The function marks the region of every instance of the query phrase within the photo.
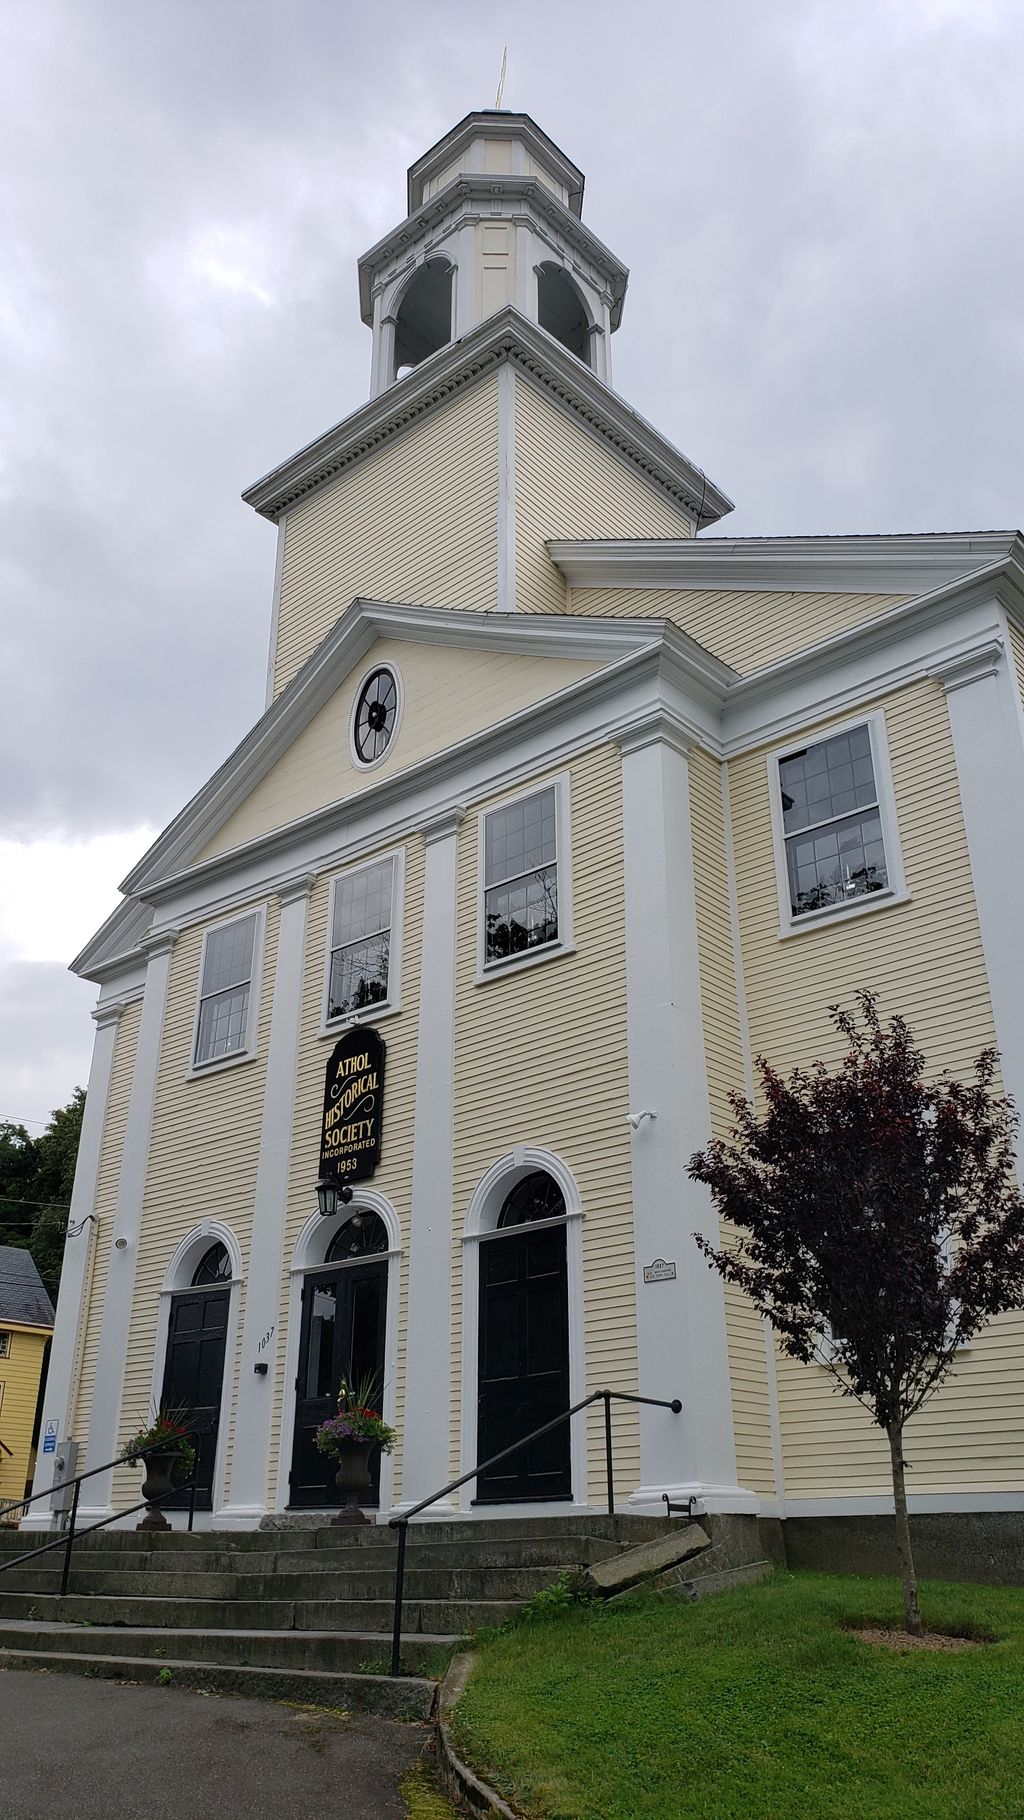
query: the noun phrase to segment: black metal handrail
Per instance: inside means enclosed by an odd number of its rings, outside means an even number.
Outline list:
[[[481,1462],[408,1510],[389,1520],[389,1525],[398,1532],[391,1660],[391,1676],[400,1674],[401,1640],[407,1534],[410,1521],[424,1510],[522,1448],[596,1402],[604,1401],[604,1419],[608,1515],[615,1516],[612,1443],[611,1402],[615,1400],[664,1408],[677,1415],[682,1412],[682,1402],[677,1398],[669,1400],[651,1398],[617,1391],[604,1390],[593,1393],[504,1449]]]
[[[83,1529],[77,1528],[77,1516],[82,1482],[121,1465],[133,1465],[150,1452],[166,1450],[166,1442],[154,1441],[133,1451],[131,1456],[121,1455],[102,1465],[85,1471],[5,1508],[5,1515],[12,1510],[21,1510],[70,1486],[74,1486],[69,1523],[66,1531],[52,1540],[8,1559],[0,1558],[0,1574],[58,1548],[65,1549],[60,1591],[61,1598],[66,1595],[74,1546],[76,1541],[142,1509],[158,1505],[167,1499],[189,1493],[187,1532],[193,1531],[198,1478],[198,1459],[191,1479],[151,1498],[144,1498],[134,1506],[118,1511]]]

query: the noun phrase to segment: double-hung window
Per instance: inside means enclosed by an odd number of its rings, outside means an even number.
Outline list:
[[[790,925],[855,904],[859,900],[893,893],[896,883],[895,837],[883,796],[884,753],[880,750],[881,734],[875,723],[867,721],[778,757],[777,770],[788,918]]]
[[[395,916],[396,880],[396,861],[393,855],[384,860],[341,875],[334,882],[332,905],[325,1022],[331,1022],[369,1008],[393,1002],[395,981],[392,948],[392,929]]]
[[[194,1050],[194,1066],[198,1068],[247,1053],[251,1039],[253,982],[258,943],[259,912],[254,912],[207,931],[202,960],[199,1007]]]
[[[10,1347],[11,1335],[10,1331],[4,1330],[0,1330],[0,1358],[7,1358],[10,1354]]]
[[[559,785],[554,785],[484,814],[483,821],[483,925],[482,962],[487,967],[543,949],[565,946],[565,916],[559,914]]]

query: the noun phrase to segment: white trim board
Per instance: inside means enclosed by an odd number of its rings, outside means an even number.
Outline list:
[[[704,589],[770,592],[905,593],[916,596],[948,583],[955,583],[1013,553],[1019,533],[1005,532],[835,537],[776,537],[672,539],[547,540],[547,552],[571,588],[658,589]]]

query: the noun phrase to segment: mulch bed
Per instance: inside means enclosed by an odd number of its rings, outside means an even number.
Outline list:
[[[881,1627],[851,1627],[851,1634],[870,1644],[902,1653],[922,1650],[927,1651],[961,1652],[986,1647],[983,1639],[932,1632],[917,1636],[903,1630]]]

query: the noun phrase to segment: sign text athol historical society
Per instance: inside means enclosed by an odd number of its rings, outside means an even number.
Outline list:
[[[347,1033],[334,1048],[326,1072],[321,1140],[320,1173],[349,1182],[364,1180],[372,1176],[380,1161],[385,1057],[385,1044],[376,1031],[359,1027]]]

